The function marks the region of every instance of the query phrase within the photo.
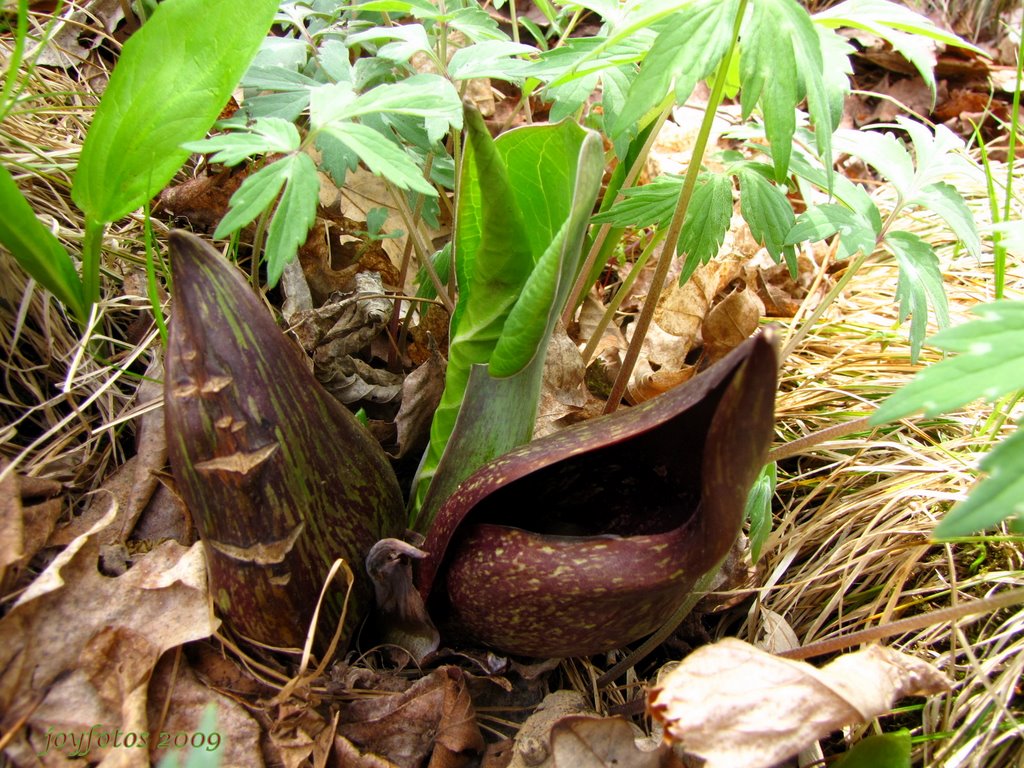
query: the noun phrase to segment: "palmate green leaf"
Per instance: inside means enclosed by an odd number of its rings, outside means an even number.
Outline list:
[[[451,27],[461,32],[474,43],[489,41],[508,41],[508,37],[500,28],[496,20],[492,18],[483,8],[474,5],[469,6],[452,11],[441,17]]]
[[[774,260],[779,261],[784,255],[792,276],[796,276],[796,256],[794,247],[786,242],[787,236],[795,224],[795,218],[792,207],[782,190],[771,183],[753,168],[748,166],[739,167],[737,174],[739,179],[741,214],[748,225],[755,240],[765,247]]]
[[[293,123],[277,118],[258,118],[251,126],[199,141],[185,143],[181,147],[192,152],[205,153],[213,153],[210,158],[211,162],[232,166],[256,155],[293,152],[299,148],[300,138],[297,129]]]
[[[447,72],[454,80],[463,80],[482,77],[488,77],[503,80],[511,80],[525,76],[529,69],[530,63],[514,57],[526,54],[539,54],[535,47],[507,41],[492,40],[479,43],[457,50],[450,59]]]
[[[960,193],[952,186],[945,182],[937,182],[919,190],[915,196],[907,201],[910,205],[918,205],[939,215],[947,224],[971,255],[977,258],[981,256],[981,243],[974,217]]]
[[[247,177],[232,196],[229,202],[230,207],[228,212],[220,222],[213,236],[218,239],[227,237],[253,221],[256,217],[266,210],[278,195],[285,182],[290,170],[290,158],[284,158],[268,165]]]
[[[681,103],[687,99],[698,81],[713,73],[726,54],[731,44],[733,23],[739,8],[739,0],[694,0],[669,18],[659,33],[643,62],[639,76],[631,84],[627,98],[609,134],[613,141],[641,121],[648,112],[662,102],[674,82],[676,103]]]
[[[930,417],[956,409],[971,401],[981,397],[991,400],[1024,387],[1024,301],[1000,300],[976,306],[971,310],[978,318],[952,328],[944,329],[929,339],[929,344],[946,352],[957,353],[920,371],[911,382],[889,397],[872,416],[872,423],[878,424],[900,418],[920,410]]]
[[[791,245],[809,241],[814,242],[825,239],[839,233],[840,237],[837,252],[837,258],[846,259],[859,252],[869,254],[874,251],[879,233],[874,222],[866,220],[861,214],[840,204],[825,204],[809,208],[798,217],[795,224],[786,236],[785,243]]]
[[[268,230],[265,254],[268,284],[271,288],[277,284],[286,265],[295,258],[299,246],[304,243],[315,220],[319,193],[319,180],[315,163],[306,153],[298,153],[282,161],[288,163],[284,188]]]
[[[595,223],[609,223],[619,227],[643,227],[668,224],[673,215],[683,182],[683,177],[675,174],[662,174],[649,183],[642,186],[630,188],[623,191],[623,199],[614,203],[607,211],[596,215],[591,219]]]
[[[791,147],[796,127],[795,109],[806,96],[818,153],[822,158],[832,158],[831,135],[837,124],[832,108],[836,97],[826,80],[819,36],[806,10],[793,0],[759,0],[753,4],[753,12],[742,30],[740,47],[741,103],[744,117],[749,116],[757,102],[761,105],[767,137],[772,147],[776,182],[783,183],[788,174]],[[827,171],[831,182],[831,164]]]
[[[1018,533],[1024,532],[1024,431],[1018,428],[1015,432],[997,445],[982,459],[979,469],[990,475],[973,489],[966,500],[954,507],[935,528],[934,537],[938,539],[965,536],[994,526],[1007,518],[1011,518],[1011,528]]]
[[[84,321],[88,315],[88,308],[83,296],[83,287],[71,258],[59,241],[37,218],[6,167],[0,164],[0,210],[4,211],[0,217],[0,242],[28,274],[51,292],[75,314],[78,319]]]
[[[418,74],[397,83],[379,85],[341,104],[330,106],[322,101],[316,104],[318,115],[313,117],[314,124],[322,126],[338,120],[347,120],[373,113],[393,113],[425,117],[441,117],[458,130],[462,125],[462,104],[457,92],[447,79],[431,74]]]
[[[929,87],[934,103],[936,88],[934,69],[936,62],[934,48],[929,39],[948,45],[969,49],[984,56],[982,51],[950,32],[937,27],[930,19],[911,10],[903,4],[884,0],[847,0],[813,16],[817,24],[835,29],[842,28],[862,29],[889,42],[893,48],[915,66]]]
[[[899,316],[901,323],[911,316],[910,338],[912,363],[917,361],[927,330],[928,309],[930,304],[940,328],[949,324],[947,299],[943,288],[942,275],[938,260],[932,247],[915,234],[903,231],[891,231],[882,242],[896,257],[899,267],[899,274],[896,296],[900,303]]]
[[[687,254],[679,279],[681,284],[688,280],[699,265],[708,263],[720,250],[733,213],[733,190],[731,178],[725,175],[708,173],[699,175],[678,241],[677,252]]]
[[[213,4],[200,0],[165,0],[142,28],[127,40],[87,133],[72,190],[72,198],[92,222],[112,222],[146,202],[168,183],[190,155],[180,144],[202,138],[215,120],[266,36],[278,7],[278,0],[221,0]]]
[[[412,190],[434,197],[438,194],[431,184],[425,180],[420,169],[404,151],[380,133],[364,125],[346,121],[337,121],[325,125],[320,129],[335,138],[355,153],[366,166],[374,173],[385,178],[399,188]]]

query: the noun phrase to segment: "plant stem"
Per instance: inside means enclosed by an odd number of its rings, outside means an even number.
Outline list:
[[[1017,57],[1016,82],[1012,102],[1011,119],[1007,155],[1007,178],[1002,221],[1008,221],[1010,216],[1017,132],[1019,127],[1019,111],[1021,94],[1022,78],[1024,71],[1024,35],[1020,35],[1018,46]],[[1004,297],[1005,279],[1006,249],[998,244],[1002,236],[997,236],[995,255],[995,295],[997,299]]]
[[[82,247],[82,270],[83,298],[86,311],[98,302],[100,297],[99,283],[102,242],[106,224],[87,218],[85,222],[84,237]]]
[[[739,35],[748,0],[741,0],[734,21],[731,43],[719,66],[699,132],[693,150],[675,211],[666,235],[667,244],[659,260],[647,297],[637,321],[631,342],[604,409],[605,414],[614,412],[621,401],[640,353],[641,348],[678,247],[678,240],[695,187],[718,108],[722,102],[729,71],[727,64],[731,60],[738,43]]]

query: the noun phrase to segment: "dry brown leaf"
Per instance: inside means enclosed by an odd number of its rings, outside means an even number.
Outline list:
[[[709,365],[720,359],[755,332],[766,308],[754,291],[748,289],[741,283],[738,288],[730,293],[722,300],[716,303],[704,319],[701,329],[704,345],[704,362]]]
[[[406,376],[402,386],[401,405],[395,418],[396,436],[396,446],[391,455],[395,458],[401,458],[407,455],[421,453],[429,439],[429,432],[432,419],[444,389],[446,362],[434,343],[428,338],[430,353],[429,358]]]
[[[538,438],[558,430],[561,421],[568,415],[579,411],[588,402],[584,384],[586,370],[580,351],[568,336],[560,320],[549,342],[543,370],[542,386],[533,438]]]
[[[401,768],[418,768],[430,756],[429,768],[450,768],[466,765],[483,751],[484,743],[477,724],[471,700],[461,671],[454,667],[441,667],[419,680],[404,692],[392,695],[367,698],[351,702],[342,709],[338,736],[356,746],[365,755],[374,755],[390,761]],[[344,746],[335,739],[336,749],[345,750]]]
[[[127,573],[118,578],[105,577],[97,568],[102,530],[117,518],[114,508],[90,532],[74,540],[24,592],[0,625],[0,729],[5,731],[39,703],[28,723],[32,733],[45,736],[47,727],[79,722],[116,724],[137,717],[145,701],[144,685],[160,653],[183,643],[210,636],[218,624],[208,611],[205,562],[199,545],[188,549],[167,541],[141,558]],[[103,687],[94,671],[105,665],[118,670],[111,688]]]
[[[820,670],[806,663],[779,658],[732,638],[698,649],[675,668],[649,694],[649,707],[653,716],[664,723],[667,737],[706,761],[706,768],[732,767],[767,768],[795,754],[818,739],[846,725],[865,722],[891,709],[896,701],[905,696],[937,693],[948,689],[948,682],[938,670],[921,660],[878,645],[840,657]]]
[[[561,719],[553,728],[551,735],[553,768],[666,768],[680,764],[667,745],[663,744],[650,751],[639,750],[636,741],[637,733],[628,721],[620,717],[601,718],[581,716],[572,716]]]
[[[571,690],[560,690],[547,695],[534,712],[522,725],[515,738],[513,755],[508,768],[553,768],[553,758],[551,752],[551,732],[557,722],[566,717],[584,714],[590,715],[594,713],[581,694]]]

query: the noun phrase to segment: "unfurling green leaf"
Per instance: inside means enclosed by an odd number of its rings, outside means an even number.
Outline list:
[[[931,246],[915,234],[903,231],[889,232],[883,242],[896,257],[899,267],[899,275],[896,296],[900,303],[899,316],[901,323],[911,316],[910,340],[911,344],[911,360],[916,361],[924,341],[927,328],[928,309],[930,304],[940,328],[945,327],[949,322],[947,301],[942,282],[942,275],[938,260]]]

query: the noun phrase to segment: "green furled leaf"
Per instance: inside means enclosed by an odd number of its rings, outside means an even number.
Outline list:
[[[686,101],[697,82],[711,74],[723,59],[731,44],[733,23],[739,8],[739,0],[696,0],[681,9],[667,20],[643,62],[639,76],[631,84],[626,101],[610,133],[613,139],[637,124],[645,114],[662,102],[674,82],[676,103]]]
[[[911,736],[909,731],[904,729],[896,732],[868,736],[857,743],[834,763],[834,768],[911,768]]]
[[[431,441],[418,475],[417,498],[423,502],[429,482],[432,507],[423,509],[424,519],[429,519],[445,495],[430,481],[444,456],[474,366],[493,363],[492,373],[517,382],[509,385],[526,399],[517,406],[520,418],[501,410],[501,428],[489,428],[461,447],[480,463],[455,462],[443,479],[447,492],[478,465],[530,437],[537,403],[540,371],[547,342],[576,269],[587,222],[599,188],[603,161],[600,141],[570,120],[556,125],[533,125],[507,132],[493,143],[478,113],[469,113],[469,140],[463,163],[455,242],[456,262],[460,293],[452,326],[445,391],[431,427]]]
[[[436,198],[437,193],[431,184],[425,180],[420,169],[406,153],[382,134],[364,125],[345,121],[325,124],[321,129],[335,138],[356,154],[373,173],[384,177],[399,188],[413,190]]]
[[[15,259],[28,274],[49,290],[81,320],[85,320],[89,313],[83,297],[83,287],[71,258],[59,241],[37,218],[6,167],[0,164],[0,209],[3,213],[0,217],[0,243],[11,252]]]
[[[769,462],[762,469],[750,490],[746,501],[745,512],[745,517],[749,522],[749,534],[750,548],[752,560],[756,563],[760,556],[762,549],[772,530],[772,503],[777,482],[777,467],[775,462]]]
[[[296,153],[281,162],[287,164],[284,189],[269,227],[265,255],[268,285],[272,287],[276,285],[286,265],[293,260],[299,247],[306,239],[315,220],[319,190],[319,180],[315,163],[306,153]]]
[[[143,204],[163,188],[190,155],[180,144],[201,139],[211,127],[266,36],[278,7],[278,0],[223,0],[213,4],[200,0],[164,0],[147,23],[126,41],[87,134],[72,190],[73,199],[91,221],[112,222]]]
[[[699,265],[708,263],[719,252],[730,223],[733,210],[732,182],[730,177],[719,174],[701,174],[697,182],[678,241],[677,253],[685,253],[686,257],[680,277],[680,283],[687,281]]]
[[[1024,386],[1024,302],[1002,300],[976,306],[971,310],[978,318],[957,326],[943,330],[929,339],[929,344],[947,352],[960,353],[927,367],[916,375],[911,382],[889,397],[872,416],[872,422],[876,424],[901,418],[920,409],[930,416],[953,410],[977,398],[994,399]]]
[[[211,162],[232,166],[256,155],[293,152],[299,148],[300,140],[298,132],[293,123],[277,118],[258,118],[253,124],[242,129],[194,142],[188,142],[182,145],[183,149],[200,153],[214,153],[209,158]]]
[[[782,183],[788,175],[791,148],[796,126],[795,108],[806,96],[808,111],[815,128],[815,138],[819,156],[831,159],[831,134],[837,123],[833,121],[832,106],[835,99],[826,82],[819,36],[806,10],[793,0],[760,0],[754,4],[752,15],[742,32],[740,67],[742,84],[741,99],[743,115],[748,117],[756,103],[760,103],[764,118],[766,134],[772,148],[776,181]]]
[[[596,215],[591,219],[595,223],[609,223],[619,227],[645,227],[653,225],[666,225],[672,218],[682,185],[683,177],[675,174],[663,174],[654,179],[651,183],[623,190],[623,199],[615,203],[606,211]]]
[[[853,28],[865,30],[889,42],[895,50],[915,66],[929,87],[934,102],[936,90],[934,71],[936,61],[934,47],[928,40],[937,41],[946,45],[969,49],[984,56],[982,51],[954,34],[938,27],[931,20],[901,4],[884,0],[847,0],[813,16],[816,23],[831,28]]]
[[[228,236],[250,223],[261,213],[269,207],[282,188],[289,172],[289,166],[286,157],[262,168],[245,179],[230,199],[230,209],[218,225],[213,237],[220,239]]]
[[[862,215],[840,204],[825,204],[807,209],[797,218],[795,224],[786,236],[785,242],[792,245],[807,241],[815,242],[830,237],[836,233],[840,235],[837,258],[846,259],[859,252],[869,254],[875,250],[878,233],[874,228],[874,223],[866,220]]]
[[[903,231],[894,231],[887,234],[883,242],[897,259],[899,266],[899,276],[896,295],[900,303],[899,318],[902,323],[911,315],[910,339],[911,343],[911,360],[916,362],[926,334],[929,303],[931,305],[940,329],[949,323],[947,301],[942,282],[942,275],[938,260],[932,247],[915,234]]]
[[[786,243],[786,237],[795,224],[795,217],[791,206],[782,190],[771,183],[751,167],[741,167],[737,173],[740,185],[741,214],[749,226],[754,239],[765,247],[774,260],[778,261],[784,255],[789,266],[791,274],[796,275],[796,256],[794,247]]]
[[[1018,533],[1024,530],[1024,432],[1018,428],[1014,433],[1000,443],[981,460],[980,469],[990,475],[973,489],[967,499],[953,508],[939,524],[934,531],[934,538],[951,538],[968,535],[994,526],[1006,518],[1011,518],[1011,527]]]

